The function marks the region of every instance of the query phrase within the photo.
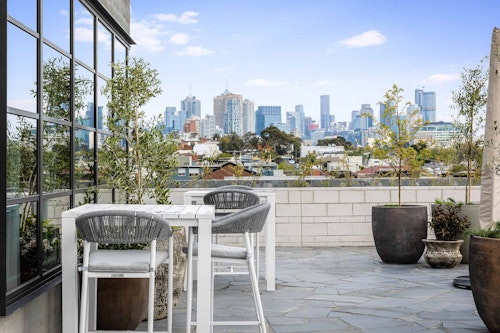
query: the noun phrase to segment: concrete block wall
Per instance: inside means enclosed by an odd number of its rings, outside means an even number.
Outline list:
[[[62,332],[62,316],[61,299],[62,295],[61,288],[61,283],[36,298],[32,301],[20,308],[10,315],[6,317],[0,317],[0,333],[58,333]]]
[[[303,187],[301,188],[274,188],[276,195],[276,246],[373,246],[373,240],[371,226],[371,207],[375,205],[391,204],[398,204],[398,187]],[[436,198],[442,199],[453,198],[459,201],[463,201],[465,197],[465,190],[463,186],[409,186],[402,188],[401,199],[403,204],[422,204],[427,206],[430,220],[430,207]],[[183,204],[183,193],[191,189],[181,188],[183,189],[172,189],[171,194],[172,204]],[[472,187],[471,198],[473,202],[480,202],[480,186]],[[224,243],[232,243],[236,238],[224,239]]]

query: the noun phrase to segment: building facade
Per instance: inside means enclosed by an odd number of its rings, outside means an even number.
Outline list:
[[[274,124],[281,123],[281,106],[258,106],[256,113],[256,134],[261,135],[262,130]]]
[[[321,129],[325,129],[326,130],[329,128],[330,124],[330,96],[328,95],[321,95],[320,98],[320,125]]]
[[[254,133],[255,133],[255,109],[254,102],[247,99],[243,100],[243,134],[245,134],[249,132]]]
[[[424,91],[421,89],[415,89],[415,104],[419,106],[423,121],[426,122],[431,122],[431,123],[436,121],[436,93],[431,91]]]
[[[0,106],[6,111],[0,119],[0,131],[3,142],[0,146],[0,157],[4,162],[0,167],[0,212],[4,217],[0,226],[0,313],[0,326],[23,332],[27,321],[50,322],[36,317],[50,310],[50,307],[37,309],[38,313],[25,313],[24,323],[7,322],[11,313],[27,305],[29,301],[47,294],[60,287],[61,277],[61,212],[85,203],[106,201],[98,198],[96,189],[106,186],[100,183],[96,172],[99,143],[110,134],[104,125],[107,112],[107,100],[100,92],[111,75],[111,62],[125,62],[132,41],[130,37],[130,0],[50,0],[26,1],[8,0],[0,2],[0,78],[4,83],[0,91]],[[32,331],[41,332],[55,332],[58,328],[39,325]],[[89,32],[84,37],[82,31]]]
[[[186,119],[190,119],[191,117],[196,116],[201,117],[201,101],[195,98],[197,97],[194,96],[188,96],[183,100],[181,102],[181,111],[184,111],[186,114]]]
[[[242,95],[234,94],[230,92],[226,89],[222,94],[214,98],[213,102],[214,102],[213,112],[215,119],[215,125],[218,127],[223,129],[226,134],[234,133],[241,135],[242,130],[243,108],[242,110],[243,103],[243,99]]]

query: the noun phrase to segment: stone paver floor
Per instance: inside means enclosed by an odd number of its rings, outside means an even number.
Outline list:
[[[373,247],[335,247],[325,248],[281,247],[276,250],[276,269],[277,287],[275,292],[264,291],[264,283],[261,283],[261,295],[269,333],[335,332],[342,333],[405,333],[410,332],[445,333],[488,332],[476,311],[471,291],[453,287],[452,282],[455,277],[468,274],[468,265],[461,265],[453,269],[433,269],[421,259],[416,265],[391,265],[382,263]],[[254,320],[254,313],[248,276],[216,276],[215,308],[216,321],[224,318]],[[174,332],[185,332],[185,292],[174,312]],[[228,327],[220,326],[214,328],[214,332],[259,332],[256,327]],[[166,330],[166,319],[155,322],[155,330]]]

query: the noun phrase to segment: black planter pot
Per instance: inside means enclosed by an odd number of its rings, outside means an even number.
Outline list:
[[[376,250],[383,262],[387,263],[406,264],[413,264],[418,262],[424,251],[425,247],[421,239],[427,238],[427,226],[428,222],[427,213],[427,207],[423,205],[414,205],[392,206],[379,205],[372,207],[372,229]]]
[[[469,270],[471,287],[474,300],[478,313],[488,329],[492,333],[500,333],[500,243],[500,239],[491,238],[487,238],[472,236],[470,241],[469,258]]]

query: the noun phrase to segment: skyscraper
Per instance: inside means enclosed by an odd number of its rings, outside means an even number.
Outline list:
[[[362,104],[361,107],[360,111],[361,119],[361,129],[367,129],[371,127],[373,127],[373,118],[374,114],[373,110],[370,105],[371,104]]]
[[[215,125],[220,128],[224,128],[224,132],[228,134],[233,133],[233,132],[239,135],[242,135],[242,131],[243,109],[242,111],[243,100],[242,95],[234,94],[230,92],[226,89],[224,93],[214,98],[214,109]]]
[[[296,105],[295,108],[295,112],[300,115],[299,116],[297,122],[298,122],[297,126],[299,130],[301,137],[304,137],[305,135],[306,130],[305,127],[305,116],[304,109],[303,105]]]
[[[243,134],[248,133],[248,132],[255,133],[255,111],[254,102],[247,99],[246,99],[244,100],[243,101]]]
[[[201,117],[201,102],[194,96],[188,96],[183,100],[181,102],[181,112],[182,110],[186,112],[186,118],[188,119],[192,117],[192,116],[196,116]]]
[[[415,103],[420,107],[420,111],[422,115],[423,122],[436,122],[436,93],[431,91],[427,92],[420,89],[415,89]]]
[[[256,134],[260,135],[262,130],[274,124],[281,123],[281,106],[258,106],[256,113]]]
[[[330,121],[330,96],[328,95],[321,95],[320,98],[320,127],[323,129],[328,129],[330,125],[329,123]]]

